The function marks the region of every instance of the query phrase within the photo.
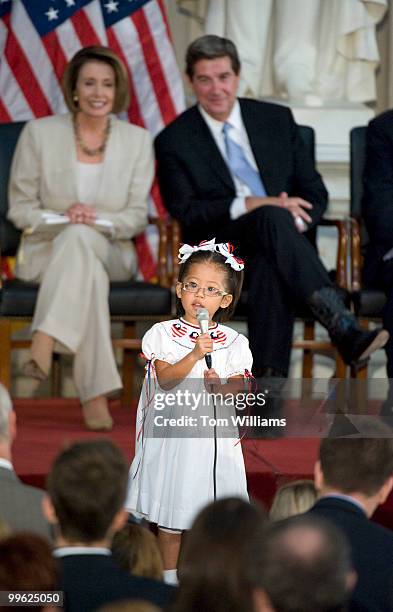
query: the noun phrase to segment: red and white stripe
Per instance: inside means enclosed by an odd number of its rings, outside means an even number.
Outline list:
[[[99,1],[96,0],[80,10],[70,19],[63,23],[52,32],[41,38],[32,23],[22,3],[17,0],[13,5],[7,38],[0,66],[0,98],[10,121],[21,121],[57,113],[65,113],[66,109],[60,83],[65,66],[70,58],[79,48],[92,44],[107,44],[106,34]]]
[[[186,328],[175,323],[174,325],[173,323],[171,330],[173,338],[174,337],[182,337],[187,333],[187,329]]]

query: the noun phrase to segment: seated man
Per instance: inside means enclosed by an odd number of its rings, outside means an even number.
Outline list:
[[[312,516],[320,516],[331,521],[344,532],[350,545],[353,564],[358,577],[353,597],[351,610],[386,611],[393,610],[393,532],[369,520],[379,505],[385,502],[393,486],[393,448],[392,429],[371,417],[364,417],[359,425],[363,438],[327,438],[322,440],[319,453],[319,459],[315,467],[315,484],[320,493],[320,498],[310,511]]]
[[[113,534],[124,525],[128,514],[123,510],[128,480],[128,467],[120,450],[111,441],[97,440],[92,442],[76,443],[59,454],[54,463],[48,478],[48,496],[44,501],[45,512],[57,532],[55,556],[59,558],[62,588],[67,612],[93,611],[107,602],[124,599],[143,599],[164,607],[176,589],[158,581],[129,574],[116,565],[112,558],[110,547]]]
[[[381,288],[385,289],[387,300],[384,311],[383,320],[384,327],[392,334],[393,328],[393,183],[393,110],[389,110],[371,121],[367,130],[367,144],[364,183],[363,214],[370,240],[366,255],[363,279],[366,286]],[[389,379],[393,379],[393,340],[391,337],[385,348],[387,356],[387,374]],[[393,385],[390,384],[389,396],[384,408],[385,414],[393,416]]]
[[[316,317],[326,328],[347,364],[363,360],[386,342],[388,335],[385,331],[364,332],[359,329],[353,316],[344,306],[331,284],[328,275],[306,235],[311,229],[311,234],[326,208],[327,192],[302,142],[290,110],[282,106],[246,99],[238,99],[236,95],[240,72],[240,63],[236,48],[230,40],[208,34],[194,41],[186,53],[186,71],[199,104],[184,112],[158,135],[155,143],[160,187],[169,213],[181,222],[184,241],[194,243],[215,237],[220,242],[231,241],[247,260],[249,275],[248,319],[250,344],[254,360],[254,374],[258,376],[288,375],[295,301],[307,303]]]
[[[42,506],[44,491],[35,487],[26,485],[19,480],[13,468],[12,461],[12,445],[17,435],[16,415],[13,409],[11,399],[5,387],[0,383],[0,505],[0,516],[12,532],[27,531],[52,539],[51,527],[43,515]]]

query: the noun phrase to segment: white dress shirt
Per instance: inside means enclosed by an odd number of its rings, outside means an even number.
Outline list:
[[[72,546],[63,546],[57,548],[53,550],[53,555],[58,558],[71,555],[79,555],[83,554],[88,555],[96,555],[111,556],[111,550],[105,547]]]
[[[225,161],[227,160],[223,130],[224,123],[228,123],[231,127],[229,137],[235,142],[241,146],[248,161],[255,170],[259,172],[250,144],[246,130],[242,119],[239,101],[237,99],[226,122],[222,122],[217,120],[212,117],[199,104],[198,108],[210,131]],[[240,179],[232,173],[228,163],[227,165],[235,185],[237,196],[232,202],[230,208],[230,216],[232,220],[236,219],[247,212],[245,198],[252,195],[250,188]]]

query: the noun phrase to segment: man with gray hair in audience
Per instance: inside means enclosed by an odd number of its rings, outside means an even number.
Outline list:
[[[51,538],[51,529],[49,523],[45,520],[42,510],[42,501],[44,492],[37,488],[23,484],[13,469],[11,448],[16,436],[16,417],[9,394],[5,387],[0,382],[0,506],[0,515],[12,531],[29,531]]]

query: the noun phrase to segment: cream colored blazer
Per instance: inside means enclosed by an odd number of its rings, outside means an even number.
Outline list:
[[[56,115],[31,121],[26,124],[18,141],[11,168],[9,188],[9,207],[8,218],[21,230],[38,226],[43,212],[64,213],[70,205],[78,201],[76,182],[76,148],[71,115]],[[151,139],[148,132],[144,129],[111,116],[111,127],[103,162],[103,167],[96,202],[88,203],[96,206],[97,214],[114,222],[113,240],[130,239],[143,230],[147,224],[147,199],[151,187],[154,171],[154,160]],[[38,237],[33,235],[24,237],[24,257],[27,261],[29,256],[34,254],[34,245]]]

